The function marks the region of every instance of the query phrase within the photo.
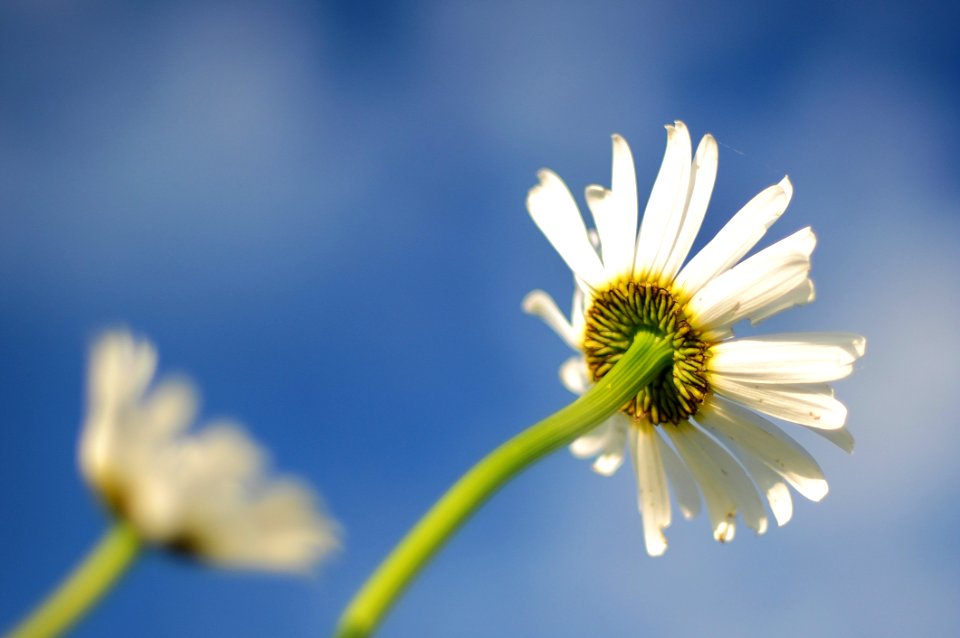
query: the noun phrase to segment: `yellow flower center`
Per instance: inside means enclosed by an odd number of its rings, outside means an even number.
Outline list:
[[[655,333],[671,341],[674,349],[673,362],[651,383],[637,394],[622,410],[632,417],[648,419],[652,424],[678,423],[695,414],[709,390],[705,372],[705,362],[709,355],[708,344],[700,340],[697,332],[689,323],[682,307],[668,290],[652,283],[618,280],[596,294],[586,312],[586,324],[583,344],[587,366],[594,381],[599,380],[615,365],[631,344],[635,335],[642,330]]]

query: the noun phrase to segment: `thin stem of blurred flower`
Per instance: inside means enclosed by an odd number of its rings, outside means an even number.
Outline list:
[[[132,564],[139,552],[141,541],[132,527],[123,522],[119,522],[107,532],[93,551],[45,601],[27,618],[9,633],[6,638],[44,638],[61,634],[78,622],[120,578]]]
[[[617,364],[587,392],[574,402],[499,446],[460,478],[414,527],[380,566],[354,598],[342,616],[335,635],[339,638],[362,638],[370,635],[399,596],[420,570],[466,520],[475,511],[505,483],[538,460],[581,436],[620,409],[658,374],[673,359],[672,345],[655,334],[640,331],[635,337],[633,343]]]

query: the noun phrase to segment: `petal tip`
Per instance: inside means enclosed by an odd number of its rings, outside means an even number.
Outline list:
[[[650,557],[661,557],[665,552],[668,545],[662,531],[658,530],[654,538],[649,537],[645,538],[645,549]]]
[[[610,190],[600,185],[593,184],[587,186],[584,191],[586,201],[587,199],[588,204],[592,202],[602,201],[608,198],[613,193]]]
[[[538,183],[528,190],[527,201],[527,207],[530,208],[531,203],[531,199],[535,198],[545,191],[549,188],[554,188],[557,183],[562,183],[562,181],[551,169],[542,168],[536,172]]]
[[[785,175],[783,179],[777,184],[783,191],[786,196],[788,201],[793,198],[792,197],[794,189],[792,182],[789,177]]]
[[[546,168],[541,168],[536,173],[538,180],[542,183],[551,179],[558,176],[550,169]]]
[[[543,303],[546,294],[543,290],[535,289],[526,294],[522,300],[521,305],[523,312],[533,315],[539,314],[539,310]]]
[[[711,134],[707,133],[702,138],[698,146],[696,156],[696,162],[698,166],[708,163],[716,163],[718,155],[718,145],[715,138]]]
[[[715,540],[721,543],[731,542],[735,536],[735,525],[732,521],[724,520],[719,523],[715,528],[713,534]]]
[[[611,452],[600,454],[592,465],[592,469],[598,474],[609,477],[613,475],[619,469],[622,464],[624,459],[622,451],[618,453],[611,453]]]
[[[852,341],[852,344],[858,358],[865,356],[866,344],[866,338],[860,335],[856,335]]]
[[[826,480],[821,479],[817,480],[809,481],[804,491],[804,495],[810,500],[814,502],[820,502],[829,492],[829,486]]]

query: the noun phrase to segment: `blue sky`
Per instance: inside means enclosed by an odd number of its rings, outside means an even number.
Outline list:
[[[101,535],[107,520],[76,472],[87,346],[103,328],[128,325],[157,343],[163,370],[188,373],[203,391],[205,415],[235,417],[270,448],[277,469],[309,478],[346,530],[344,549],[313,580],[223,573],[149,554],[76,632],[77,636],[327,635],[351,594],[400,536],[454,479],[493,446],[571,400],[556,378],[568,351],[540,322],[519,312],[522,295],[536,287],[567,299],[570,273],[527,216],[523,199],[543,165],[556,170],[575,191],[609,178],[609,134],[621,132],[634,148],[641,199],[649,192],[665,145],[664,124],[682,118],[696,137],[711,131],[721,143],[718,183],[698,246],[755,193],[789,173],[797,190],[789,210],[768,236],[773,240],[810,224],[820,237],[812,268],[819,300],[744,333],[846,329],[868,336],[868,354],[853,378],[838,385],[858,447],[850,458],[813,436],[795,435],[816,454],[832,485],[822,504],[797,501],[794,521],[759,538],[743,531],[730,546],[713,543],[705,517],[672,525],[665,557],[646,557],[630,473],[603,479],[563,451],[530,470],[495,497],[422,575],[383,626],[383,636],[781,635],[955,635],[960,629],[960,564],[955,363],[958,359],[960,198],[954,153],[960,139],[957,19],[948,3],[831,3],[451,3],[168,2],[130,4],[50,0],[6,3],[0,9],[0,507],[0,625],[7,626],[39,598]]]

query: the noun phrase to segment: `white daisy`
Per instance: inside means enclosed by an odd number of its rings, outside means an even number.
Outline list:
[[[295,480],[267,480],[263,451],[233,423],[215,423],[194,434],[185,432],[195,417],[198,398],[190,385],[182,381],[166,380],[150,388],[158,358],[152,345],[125,332],[110,332],[100,338],[93,348],[89,372],[88,411],[80,442],[80,463],[83,474],[118,516],[130,522],[144,539],[219,565],[281,571],[304,571],[337,545],[335,525],[320,512],[312,492]]]
[[[577,457],[594,457],[593,469],[607,476],[618,470],[628,447],[636,473],[646,548],[650,555],[662,555],[667,545],[663,531],[671,522],[670,490],[685,518],[698,514],[702,494],[716,540],[733,540],[738,511],[746,525],[763,534],[769,523],[760,496],[764,496],[779,526],[791,519],[792,501],[788,485],[807,498],[818,502],[829,490],[819,465],[802,447],[760,413],[811,428],[849,452],[854,440],[845,428],[846,410],[827,383],[848,376],[866,348],[863,336],[841,333],[787,334],[732,340],[734,325],[745,319],[754,324],[790,307],[814,300],[814,287],[808,276],[816,236],[807,227],[741,261],[785,210],[793,192],[788,177],[751,199],[698,254],[683,266],[699,230],[714,186],[718,160],[717,144],[711,135],[703,136],[691,163],[692,145],[686,126],[680,120],[669,126],[666,152],[638,231],[638,199],[633,156],[624,138],[613,135],[612,187],[587,186],[585,196],[596,227],[588,231],[572,194],[557,174],[543,169],[526,202],[532,218],[573,272],[577,283],[569,322],[546,292],[533,290],[524,301],[524,310],[541,317],[578,354],[561,367],[561,379],[572,392],[583,393],[615,364],[629,346],[638,329],[651,329],[673,341],[674,363],[618,413],[570,446]]]

